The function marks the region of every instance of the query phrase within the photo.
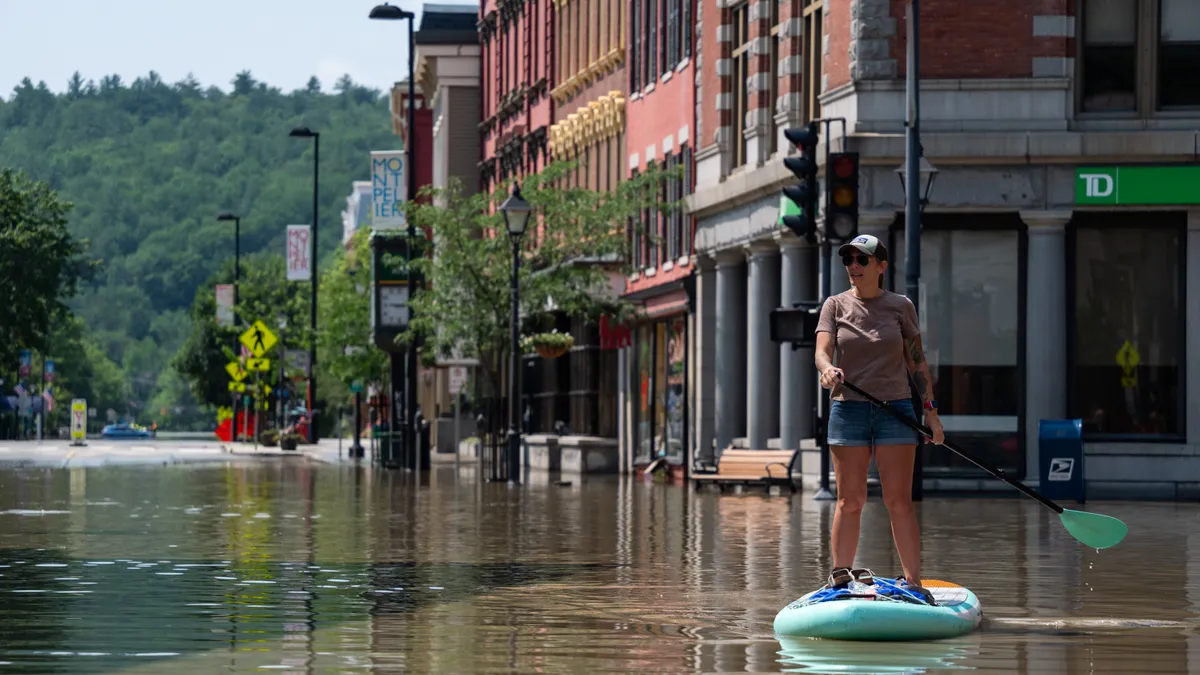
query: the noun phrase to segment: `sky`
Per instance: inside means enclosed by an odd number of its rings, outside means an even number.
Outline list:
[[[216,86],[228,92],[236,72],[248,69],[256,80],[287,91],[303,87],[311,75],[317,75],[325,92],[345,73],[357,83],[385,91],[407,75],[407,27],[405,22],[368,20],[369,11],[383,0],[203,0],[196,2],[161,0],[0,0],[0,98],[8,99],[23,77],[44,81],[52,91],[62,92],[73,72],[79,71],[85,81],[117,73],[126,84],[154,69],[165,82],[174,83],[192,73],[203,87]],[[412,1],[387,0],[417,14],[417,28],[420,24],[420,6]],[[438,0],[438,4],[463,4],[452,0]]]

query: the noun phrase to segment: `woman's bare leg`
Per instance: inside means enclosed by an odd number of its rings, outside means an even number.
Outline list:
[[[916,445],[885,445],[876,448],[875,460],[879,471],[884,501],[888,511],[894,540],[905,578],[910,584],[921,585],[921,546],[919,526],[911,497],[913,469]]]
[[[837,502],[832,527],[833,568],[853,567],[860,534],[860,522],[867,495],[867,477],[871,453],[868,446],[830,446],[836,476]]]

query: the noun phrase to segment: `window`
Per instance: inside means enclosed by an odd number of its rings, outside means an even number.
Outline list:
[[[922,338],[947,438],[1005,470],[1019,472],[1024,465],[1020,433],[1021,378],[1018,364],[1022,325],[1020,236],[1020,219],[1004,214],[981,219],[973,215],[969,224],[954,216],[924,216],[926,229],[922,235],[922,285],[925,289],[921,309]],[[932,471],[976,473],[975,466],[943,448],[926,444],[924,464]],[[968,224],[972,227],[986,226],[997,229],[956,229]],[[902,242],[903,229],[895,233]]]
[[[686,368],[686,321],[682,316],[637,327],[634,333],[635,352],[631,362],[634,408],[634,464],[644,465],[659,457],[666,457],[673,465],[684,462],[686,434],[684,422],[686,399],[684,385],[684,372]]]
[[[803,15],[803,47],[804,62],[802,76],[802,119],[807,121],[819,118],[821,114],[819,99],[821,92],[823,53],[822,43],[823,27],[823,0],[804,0]]]
[[[646,25],[648,29],[646,42],[647,60],[647,70],[645,80],[647,84],[653,83],[656,79],[658,72],[659,52],[658,48],[659,30],[659,0],[646,0]]]
[[[1160,22],[1158,54],[1158,104],[1161,109],[1200,107],[1200,87],[1195,86],[1200,73],[1200,4],[1193,0],[1162,0],[1160,11]]]
[[[689,195],[693,193],[693,159],[691,148],[685,145],[681,150],[684,167],[683,190],[683,195]],[[683,213],[681,225],[684,237],[683,246],[683,255],[691,255],[693,251],[692,218],[691,214]]]
[[[1082,0],[1080,10],[1082,30],[1078,57],[1081,81],[1079,107],[1084,112],[1136,114],[1145,117],[1156,111],[1200,108],[1200,89],[1193,85],[1200,70],[1200,4],[1192,0]]]
[[[604,57],[612,48],[608,27],[609,21],[610,3],[614,0],[600,0],[599,9],[599,14],[597,24],[597,30],[599,50],[599,57]]]
[[[732,57],[731,96],[731,130],[732,168],[738,168],[747,162],[746,142],[744,131],[749,99],[747,89],[752,61],[750,51],[751,42],[749,34],[749,3],[742,3],[732,9],[733,45]]]
[[[681,41],[682,39],[682,58],[686,59],[691,56],[693,33],[692,23],[693,5],[694,0],[682,0]]]
[[[1136,109],[1136,72],[1137,0],[1088,0],[1083,20],[1083,66],[1085,75],[1083,83],[1083,106],[1086,111],[1115,110],[1131,111]]]
[[[632,218],[630,224],[630,252],[632,265],[635,272],[640,272],[645,266],[645,259],[644,248],[645,234],[646,210],[644,209]],[[636,169],[632,171],[631,179],[636,179],[639,173]]]
[[[673,173],[679,172],[677,176],[673,176],[665,183],[666,201],[671,207],[664,217],[665,226],[666,252],[665,262],[675,262],[681,257],[690,253],[687,247],[685,228],[686,217],[681,201],[687,193],[687,182],[690,175],[687,172],[685,163],[690,157],[686,147],[681,147],[678,152],[666,158],[667,171]]]
[[[661,69],[663,74],[671,72],[680,59],[679,47],[680,37],[680,8],[681,0],[664,0],[666,5],[665,12],[666,26],[662,41],[662,51],[663,55]]]
[[[1184,433],[1184,395],[1182,361],[1184,346],[1184,306],[1182,300],[1185,224],[1183,214],[1122,214],[1117,218],[1103,214],[1077,214],[1073,251],[1073,310],[1070,415],[1083,420],[1085,435],[1182,437]]]
[[[666,261],[674,261],[678,256],[678,243],[676,235],[675,221],[678,210],[674,203],[680,198],[677,192],[677,180],[672,176],[664,183],[665,197],[664,202],[669,205],[669,210],[664,214],[665,226],[665,235]],[[666,171],[671,174],[678,165],[678,155],[672,154],[665,158]]]
[[[641,29],[642,23],[642,0],[633,0],[631,13],[632,19],[632,26],[633,48],[630,58],[631,94],[641,91],[643,79],[641,74],[642,68],[642,58],[643,42]]]
[[[659,186],[659,202],[649,209],[649,219],[645,226],[649,229],[649,251],[647,256],[646,267],[655,268],[662,264],[662,231],[666,214],[662,213],[661,207],[667,200],[667,185],[672,182],[665,179]],[[665,168],[671,167],[667,162],[669,155],[662,160]],[[647,162],[649,166],[654,166],[654,162]]]

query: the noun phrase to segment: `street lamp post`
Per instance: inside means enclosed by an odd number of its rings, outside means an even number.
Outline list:
[[[521,466],[519,457],[520,445],[520,408],[519,404],[520,388],[519,299],[520,244],[533,208],[521,195],[519,184],[514,184],[512,193],[499,208],[503,216],[512,246],[513,257],[511,287],[511,355],[509,393],[510,426],[508,432],[508,465],[509,483],[520,483]]]
[[[312,334],[309,349],[307,380],[307,408],[309,419],[307,439],[311,444],[316,442],[315,416],[313,407],[316,394],[316,378],[315,374],[316,354],[316,340],[318,297],[318,248],[319,156],[319,132],[315,132],[306,127],[296,127],[290,131],[289,136],[300,138],[313,138],[314,144],[311,244],[310,250],[311,308],[310,326]]]
[[[407,161],[406,173],[407,187],[407,199],[414,199],[416,195],[415,154],[416,139],[415,120],[415,14],[385,2],[370,11],[369,18],[376,20],[405,20],[408,24],[408,80],[407,135],[405,142]],[[403,435],[409,467],[415,470],[418,466],[416,441],[418,432],[415,416],[417,407],[418,375],[417,347],[415,343],[410,343],[406,350],[406,376],[405,380],[407,391],[405,398],[406,413],[400,421],[405,431]],[[407,225],[407,259],[411,260],[414,253],[415,227],[409,219]],[[411,299],[416,291],[414,271],[410,263],[407,273],[407,283]],[[394,362],[397,356],[393,355],[393,378],[399,371]]]
[[[233,292],[233,318],[235,329],[235,335],[238,324],[238,318],[237,309],[240,274],[240,217],[227,211],[217,215],[217,221],[233,221],[235,225],[235,262]],[[234,442],[238,441],[237,403],[240,396],[240,392],[232,392],[232,403],[233,424],[232,434]],[[235,356],[239,350],[237,338],[235,336],[234,349]]]
[[[921,153],[920,130],[919,15],[920,11],[919,0],[909,0],[906,10],[906,94],[907,102],[906,125],[906,155],[904,183],[906,190],[905,233],[905,279],[906,295],[920,313],[919,297],[921,224],[920,219],[923,203],[921,191]],[[912,497],[918,501],[923,497],[923,462],[920,450],[918,450],[914,466]],[[929,172],[930,179],[926,186],[926,198],[935,173]]]

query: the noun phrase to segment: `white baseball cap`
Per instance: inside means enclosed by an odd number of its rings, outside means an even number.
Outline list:
[[[864,254],[876,257],[880,261],[888,261],[888,252],[886,248],[877,237],[870,235],[858,235],[852,240],[842,245],[838,250],[838,256],[844,255],[851,250],[856,250]]]

